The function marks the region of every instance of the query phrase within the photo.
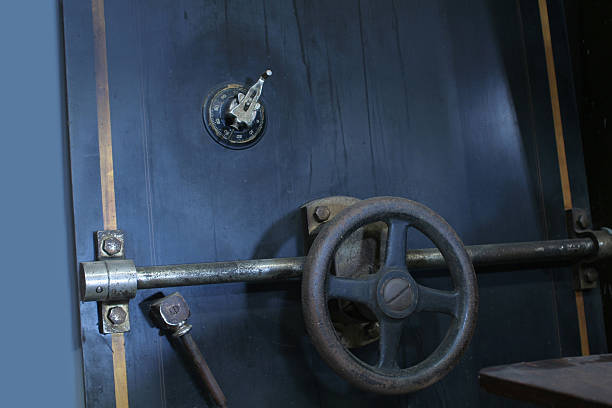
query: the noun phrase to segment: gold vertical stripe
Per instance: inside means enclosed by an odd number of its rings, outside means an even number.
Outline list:
[[[94,54],[96,89],[99,149],[100,157],[100,170],[104,229],[117,229],[114,184],[110,112],[108,78],[106,40],[104,8],[104,0],[92,0],[92,6],[94,41]]]
[[[544,45],[552,109],[555,137],[558,156],[559,168],[562,188],[564,208],[567,210],[573,207],[572,202],[563,131],[559,101],[556,75],[550,29],[549,18],[546,0],[538,0]],[[581,348],[582,355],[590,355],[583,294],[581,291],[575,291],[575,296],[577,311]]]
[[[122,333],[112,333],[112,340],[113,363],[114,377],[115,395],[116,407],[118,408],[127,408],[129,405],[128,396],[125,353],[124,334]]]
[[[584,303],[583,292],[577,289],[575,292],[577,311],[579,318],[578,320],[581,344],[581,349],[582,355],[590,355],[590,350],[589,346],[587,329],[586,320],[586,316],[584,307]]]
[[[590,350],[588,336],[586,320],[586,316],[584,306],[584,300],[582,291],[576,289],[575,296],[577,311],[579,327],[581,349],[581,353],[584,357],[590,355]]]
[[[546,0],[538,0],[541,19],[542,31],[545,50],[545,54],[551,100],[555,135],[563,197],[564,206],[566,210],[572,208],[572,203],[564,140],[559,100],[555,67],[547,6]]]
[[[110,230],[117,229],[112,148],[108,78],[105,22],[104,11],[104,0],[92,0],[92,9],[94,44],[94,59],[95,69],[98,135],[100,163],[100,175],[104,229]],[[112,334],[112,351],[115,397],[116,408],[129,408],[124,337],[123,333]]]

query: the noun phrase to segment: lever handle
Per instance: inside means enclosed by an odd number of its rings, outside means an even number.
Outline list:
[[[216,404],[222,408],[226,408],[226,398],[204,358],[197,345],[190,333],[188,332],[179,337],[188,355],[193,362],[200,377],[205,384]]]
[[[190,333],[192,326],[186,322],[190,315],[190,310],[184,298],[177,292],[157,300],[150,305],[150,313],[154,321],[161,329],[169,331],[173,336],[178,338],[191,360],[194,364],[198,374],[206,386],[216,404],[222,408],[227,408],[227,403],[226,398],[216,380],[197,345]]]
[[[272,71],[268,68],[259,78],[257,82],[251,86],[246,94],[238,93],[237,98],[233,100],[230,106],[228,115],[232,123],[229,125],[238,130],[247,127],[251,127],[255,119],[257,112],[261,106],[258,102],[262,92],[263,85],[265,80],[272,75]]]

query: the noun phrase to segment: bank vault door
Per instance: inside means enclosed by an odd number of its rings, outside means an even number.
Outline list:
[[[93,231],[121,229],[121,255],[139,266],[303,257],[326,222],[332,222],[339,211],[372,196],[399,196],[422,203],[444,217],[466,244],[566,238],[538,11],[522,2],[226,1],[120,2],[63,2],[78,261],[93,261]],[[296,278],[269,282],[188,286],[179,291],[191,309],[191,333],[231,406],[496,406],[497,397],[479,393],[477,370],[492,364],[560,356],[580,352],[571,276],[546,270],[479,274],[480,312],[471,344],[454,370],[432,386],[404,395],[386,396],[363,390],[342,378],[320,356],[304,326],[299,272]],[[129,331],[124,334],[128,402],[133,406],[172,407],[213,404],[178,342],[159,330],[149,314],[151,303],[175,290],[139,286],[129,308]],[[116,346],[114,336],[100,334],[99,317],[103,323],[116,318],[105,308],[101,316],[94,302],[81,304],[87,406],[110,406],[116,402],[116,368],[108,349]],[[443,339],[452,317],[439,313],[418,313],[402,329],[398,358],[408,365],[424,360]],[[365,360],[375,355],[381,330],[375,319],[355,303],[330,313],[345,346],[357,347],[355,353]],[[385,263],[385,242],[393,233],[385,225],[362,230],[336,259],[336,274],[343,268],[342,255],[370,269]],[[113,228],[102,228],[102,211],[109,191],[100,188],[99,158],[109,155],[95,139],[96,127],[112,140],[113,191],[117,218]],[[107,128],[100,130],[100,62],[106,54],[109,115]],[[441,290],[452,288],[453,280],[443,268],[421,274],[414,281]],[[406,236],[408,248],[429,248],[433,245],[419,232]],[[98,237],[102,257],[114,256],[103,245],[108,236]],[[603,343],[595,332],[594,348]]]

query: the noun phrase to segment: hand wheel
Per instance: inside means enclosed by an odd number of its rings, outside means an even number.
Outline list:
[[[317,235],[307,256],[302,283],[302,301],[305,324],[315,346],[323,359],[341,376],[356,386],[369,391],[385,394],[399,394],[412,392],[426,387],[441,379],[454,367],[469,343],[475,326],[478,299],[477,284],[473,266],[459,237],[445,220],[424,205],[402,198],[380,197],[361,201],[343,210]],[[364,304],[376,315],[380,326],[379,357],[377,365],[371,365],[359,359],[341,344],[330,320],[327,304],[330,298],[340,298]],[[384,263],[378,272],[361,279],[340,278],[329,273],[336,250],[344,239],[361,226],[382,220],[389,226]],[[452,316],[452,322],[440,345],[426,359],[415,365],[403,369],[398,366],[397,357],[403,320],[418,311],[438,312]],[[438,290],[417,284],[406,267],[407,227],[416,228],[430,239],[441,252],[448,266],[454,286],[454,291]]]

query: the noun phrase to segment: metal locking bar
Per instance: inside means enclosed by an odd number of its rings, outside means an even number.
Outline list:
[[[132,261],[101,261],[81,263],[81,293],[83,301],[108,301],[126,299],[134,297],[137,289],[147,289],[182,286],[241,282],[245,283],[264,282],[271,282],[301,277],[305,257],[284,258],[156,266],[135,267]],[[591,231],[590,236],[586,237],[557,240],[466,246],[467,251],[475,267],[508,265],[532,267],[543,263],[568,264],[587,260],[594,261],[612,256],[612,235],[609,230]],[[411,250],[407,252],[407,266],[410,270],[443,268],[445,263],[439,251],[433,248]]]

